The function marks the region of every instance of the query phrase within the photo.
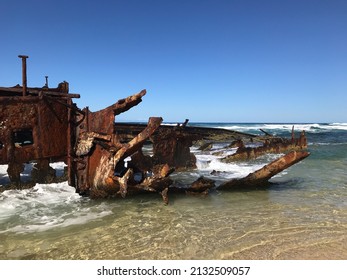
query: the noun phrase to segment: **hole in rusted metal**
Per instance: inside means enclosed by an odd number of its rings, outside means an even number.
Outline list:
[[[34,143],[32,129],[22,129],[24,130],[14,131],[13,134],[13,141],[16,147],[17,146],[26,146],[31,145]]]

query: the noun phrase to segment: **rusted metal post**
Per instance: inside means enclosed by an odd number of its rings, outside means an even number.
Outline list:
[[[18,57],[22,59],[22,82],[23,92],[23,96],[25,96],[27,91],[27,78],[26,63],[26,59],[29,57],[25,55],[18,55]]]

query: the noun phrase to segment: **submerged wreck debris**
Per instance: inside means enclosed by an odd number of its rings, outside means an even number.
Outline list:
[[[292,135],[291,139],[280,138],[267,134],[265,141],[263,137],[253,139],[253,143],[257,140],[264,140],[264,142],[261,146],[253,147],[246,147],[242,140],[235,142],[235,147],[238,147],[236,153],[227,156],[222,159],[222,161],[227,163],[240,160],[249,160],[254,159],[262,155],[270,153],[278,154],[283,153],[294,150],[299,151],[307,148],[307,143],[305,133],[303,130],[298,139],[295,139],[294,132],[294,128],[293,126]]]
[[[250,174],[243,178],[238,179],[233,179],[229,181],[225,182],[218,186],[218,190],[225,190],[238,189],[247,187],[251,187],[266,186],[271,178],[294,164],[300,161],[309,156],[309,152],[305,151],[292,151],[287,154],[277,159],[266,165],[260,169]]]
[[[33,164],[30,186],[36,183],[49,183],[57,180],[54,169],[49,165],[53,162],[64,161],[67,166],[66,175],[69,185],[74,187],[79,194],[97,198],[118,197],[122,198],[139,193],[158,193],[163,199],[164,203],[169,204],[169,193],[183,193],[195,195],[206,195],[212,190],[229,190],[241,188],[257,187],[266,185],[270,178],[292,165],[302,160],[308,156],[306,139],[304,131],[296,140],[293,127],[291,139],[280,138],[263,131],[265,136],[254,135],[230,130],[192,126],[188,125],[189,119],[178,125],[162,125],[162,117],[150,117],[147,124],[129,123],[120,123],[115,120],[116,116],[138,105],[146,94],[145,90],[118,101],[105,109],[92,113],[87,106],[82,111],[72,102],[72,98],[79,98],[80,94],[70,94],[68,82],[60,83],[57,88],[48,88],[47,75],[45,85],[41,88],[27,88],[26,67],[27,56],[19,56],[22,60],[23,86],[0,87],[0,164],[8,164],[7,170],[12,187],[20,188],[26,185],[21,180],[24,164],[29,162]],[[250,160],[267,153],[286,154],[245,177],[230,180],[217,185],[213,179],[202,177],[184,187],[176,185],[169,175],[173,173],[196,168],[196,156],[190,151],[193,146],[203,152],[213,152],[214,143],[228,143],[223,150],[237,149],[235,153],[220,159],[226,163],[242,160]],[[151,145],[151,154],[144,153],[143,145]],[[219,152],[221,157],[223,157],[223,152]],[[220,172],[214,170],[214,175]]]
[[[162,164],[166,163],[170,166],[178,170],[189,168],[196,168],[196,159],[194,155],[190,152],[190,148],[195,140],[197,140],[197,136],[187,134],[184,129],[185,126],[181,126],[177,129],[165,130],[159,130],[157,134],[153,135],[152,139],[153,143],[153,159],[156,164]]]

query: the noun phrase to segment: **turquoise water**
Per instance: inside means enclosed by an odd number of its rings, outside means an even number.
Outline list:
[[[255,191],[213,192],[207,197],[179,195],[171,195],[169,205],[165,207],[159,195],[146,195],[113,200],[92,200],[80,197],[66,182],[48,185],[37,185],[31,190],[6,190],[0,194],[0,259],[347,259],[347,124],[295,124],[296,130],[306,130],[311,156],[271,179],[272,183],[268,189]],[[191,151],[196,154],[198,161],[198,169],[190,172],[178,173],[171,176],[179,183],[190,183],[201,175],[207,176],[219,182],[231,178],[245,176],[278,156],[268,155],[252,162],[232,164],[221,163],[218,156],[214,156],[209,152],[199,152],[194,146]],[[250,133],[261,134],[259,127],[275,135],[290,137],[292,124],[243,124],[225,123],[201,124],[194,125],[226,128]],[[5,184],[8,179],[6,173],[6,166],[0,166],[0,184]],[[223,144],[213,146],[213,151],[223,151]],[[210,175],[212,170],[221,171],[218,176]],[[57,164],[56,168],[61,170],[64,166]],[[226,154],[234,151],[224,151]]]

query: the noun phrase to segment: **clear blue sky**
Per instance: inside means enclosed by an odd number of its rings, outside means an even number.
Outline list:
[[[151,116],[162,116],[165,121],[183,121],[188,117],[191,122],[206,121],[237,122],[347,122],[347,0],[130,0],[99,1],[61,0],[1,0],[0,5],[0,86],[13,86],[21,82],[21,63],[18,54],[28,54],[28,86],[43,86],[45,82],[44,76],[48,75],[51,88],[64,80],[70,82],[70,92],[81,94],[81,98],[75,100],[79,107],[89,106],[92,111],[96,111],[122,98],[147,88],[147,94],[138,106],[119,116],[118,120],[142,121]]]

